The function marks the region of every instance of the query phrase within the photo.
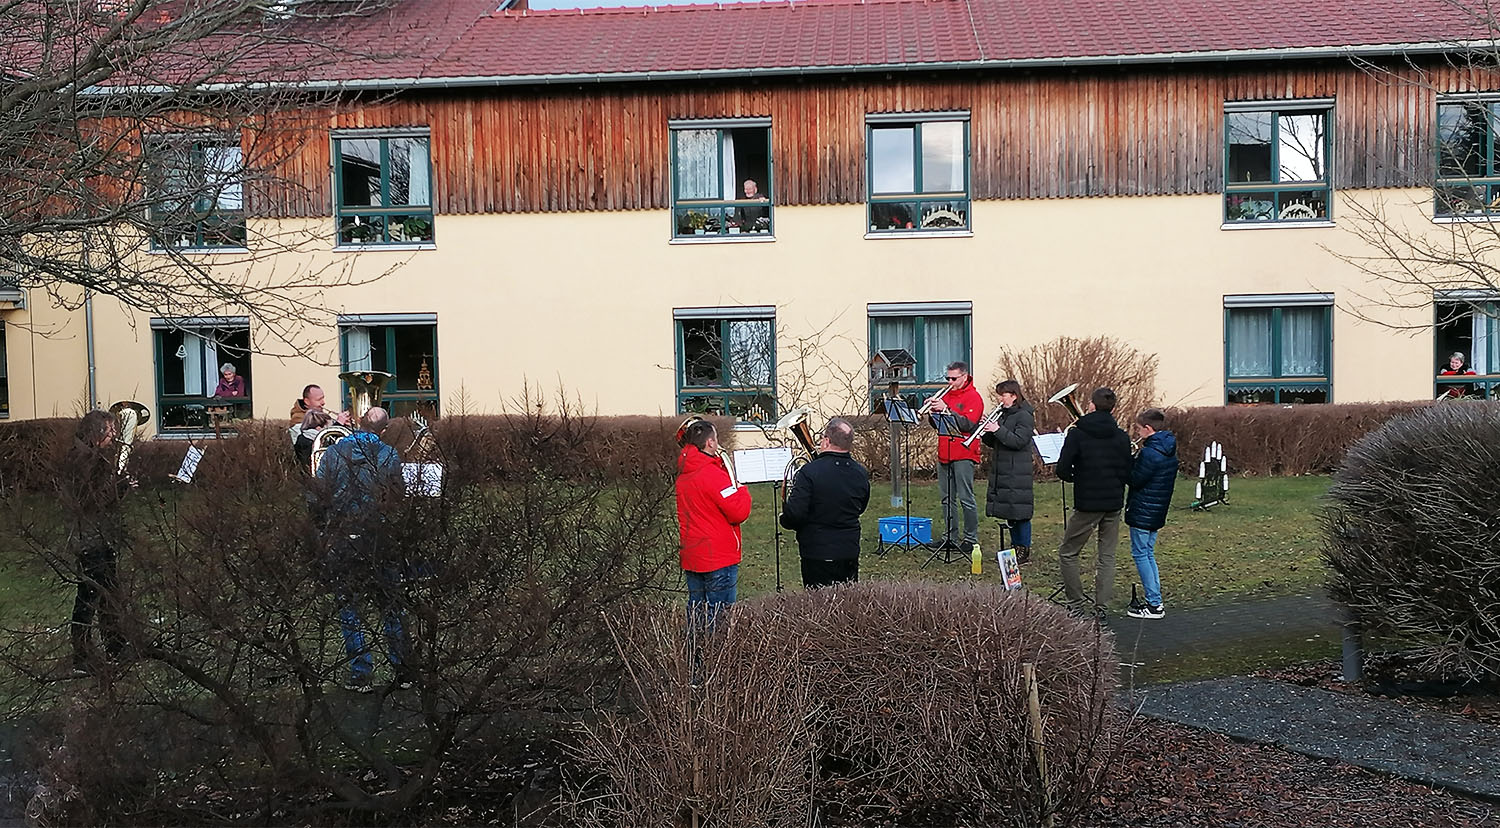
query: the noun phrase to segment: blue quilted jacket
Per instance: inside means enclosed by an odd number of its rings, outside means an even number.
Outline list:
[[[1172,497],[1178,469],[1175,435],[1168,431],[1159,431],[1146,438],[1132,466],[1124,520],[1128,526],[1148,530],[1158,530],[1164,526]]]

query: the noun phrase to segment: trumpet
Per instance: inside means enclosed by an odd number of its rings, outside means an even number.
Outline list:
[[[926,415],[930,412],[933,405],[944,397],[951,387],[944,388],[924,402],[917,412],[918,417]]]
[[[1003,408],[997,407],[984,414],[976,425],[975,430],[967,437],[962,441],[962,445],[966,448],[970,446],[974,440],[979,438],[989,424],[998,422],[1003,413]]]

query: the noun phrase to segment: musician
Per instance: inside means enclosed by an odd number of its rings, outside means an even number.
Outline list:
[[[956,433],[940,434],[938,441],[938,478],[942,499],[944,534],[939,546],[941,550],[967,550],[977,543],[978,527],[978,513],[973,488],[975,472],[981,458],[982,447],[976,442],[967,447],[962,442],[976,427],[984,412],[983,396],[975,388],[966,362],[954,361],[947,366],[946,375],[947,389],[940,396],[928,400],[929,411],[937,414],[950,413],[957,421]],[[962,510],[962,526],[958,526],[959,506]]]
[[[68,544],[75,556],[78,578],[75,601],[69,624],[74,674],[90,673],[96,651],[89,634],[97,616],[97,631],[107,658],[115,661],[123,652],[126,644],[120,621],[117,568],[117,552],[126,541],[121,504],[130,483],[117,466],[119,426],[116,416],[100,409],[85,414],[76,428],[74,444],[66,458],[60,479],[60,502],[68,523]]]
[[[1151,408],[1139,413],[1134,426],[1141,440],[1140,449],[1133,462],[1124,519],[1129,531],[1132,553],[1145,595],[1144,605],[1133,600],[1127,612],[1128,616],[1146,619],[1159,619],[1164,617],[1159,571],[1154,552],[1158,532],[1164,525],[1175,485],[1178,467],[1175,436],[1166,429],[1166,416],[1160,409]]]
[[[1447,365],[1439,367],[1438,376],[1476,375],[1475,371],[1466,366],[1464,354],[1460,352],[1455,352],[1450,355]],[[1472,386],[1465,384],[1444,385],[1446,396],[1453,398],[1463,397],[1472,394]]]
[[[315,384],[310,384],[304,387],[301,397],[293,403],[289,416],[289,426],[294,427],[302,425],[308,411],[325,411],[326,396],[322,388]],[[340,412],[336,415],[330,414],[339,424],[348,425],[349,421],[348,412]]]
[[[1029,562],[1031,552],[1031,521],[1034,511],[1034,496],[1032,438],[1035,430],[1034,408],[1024,397],[1018,382],[1011,378],[996,385],[995,390],[1002,407],[999,419],[986,425],[980,440],[993,451],[987,491],[986,516],[1006,520],[1019,564]]]
[[[707,420],[697,420],[688,426],[683,435],[683,447],[679,454],[676,484],[677,511],[680,534],[680,559],[688,590],[688,608],[690,615],[696,611],[705,611],[710,621],[723,607],[736,600],[738,567],[742,559],[740,525],[750,516],[751,496],[747,487],[733,485],[720,448],[715,427]]]
[[[364,635],[359,605],[371,599],[381,612],[387,643],[387,656],[401,685],[409,682],[404,663],[408,650],[400,590],[401,556],[394,550],[385,530],[385,512],[406,493],[402,465],[398,452],[379,438],[390,420],[385,408],[373,407],[363,415],[360,429],[327,449],[317,471],[320,512],[325,524],[329,551],[328,570],[339,607],[339,616],[351,674],[343,686],[358,693],[373,690],[373,664]]]
[[[804,585],[807,589],[857,581],[861,532],[860,517],[867,506],[870,493],[869,472],[851,457],[854,435],[852,424],[842,417],[834,417],[825,427],[818,448],[818,454],[797,473],[785,502],[780,522],[783,527],[796,531]]]
[[[1085,614],[1086,600],[1081,583],[1079,555],[1092,533],[1098,532],[1095,586],[1093,615],[1103,617],[1112,592],[1122,509],[1132,464],[1130,438],[1118,425],[1112,414],[1118,399],[1113,389],[1102,387],[1094,390],[1085,414],[1067,434],[1055,468],[1059,478],[1074,485],[1075,510],[1068,516],[1059,553],[1061,570],[1070,611],[1078,615]]]

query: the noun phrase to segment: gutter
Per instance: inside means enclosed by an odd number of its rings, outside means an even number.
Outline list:
[[[1258,49],[1147,53],[1132,55],[990,59],[967,61],[911,62],[632,72],[486,75],[435,77],[375,78],[370,79],[206,84],[194,87],[194,91],[211,92],[264,89],[289,89],[311,91],[378,91],[596,83],[658,82],[896,72],[1132,66],[1283,60],[1350,59],[1457,53],[1500,48],[1500,40],[1489,40]],[[91,87],[84,94],[166,94],[181,91],[168,85]]]

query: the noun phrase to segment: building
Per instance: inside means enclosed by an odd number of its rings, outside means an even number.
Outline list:
[[[1484,376],[1464,379],[1480,394],[1500,385],[1500,351],[1491,293],[1427,288],[1423,301],[1387,306],[1387,286],[1358,265],[1384,255],[1359,228],[1376,215],[1433,240],[1482,225],[1500,193],[1496,129],[1500,76],[1466,61],[1489,32],[1444,0],[1106,2],[1102,0],[809,0],[788,3],[562,12],[493,9],[499,0],[452,0],[440,25],[420,26],[433,4],[406,3],[370,25],[409,32],[398,58],[333,66],[305,84],[347,93],[283,164],[296,188],[256,195],[228,185],[188,223],[164,228],[155,241],[216,267],[271,267],[236,253],[278,233],[301,232],[318,241],[279,266],[337,267],[351,282],[319,297],[334,311],[301,355],[281,352],[232,307],[151,319],[96,301],[91,317],[52,308],[44,297],[0,294],[5,414],[17,418],[73,414],[87,405],[91,369],[96,403],[131,397],[149,404],[163,432],[200,432],[218,363],[232,361],[251,389],[240,411],[277,419],[309,381],[334,389],[340,368],[393,371],[395,411],[497,411],[527,384],[564,387],[603,414],[727,410],[743,418],[772,420],[792,403],[845,409],[870,396],[869,359],[882,349],[906,349],[921,380],[937,380],[949,360],[967,360],[986,383],[1002,346],[1027,347],[1058,337],[1109,334],[1160,357],[1163,405],[1418,399],[1435,395],[1435,366],[1459,349]],[[240,161],[244,137],[162,136],[162,162],[198,181],[231,174]]]

